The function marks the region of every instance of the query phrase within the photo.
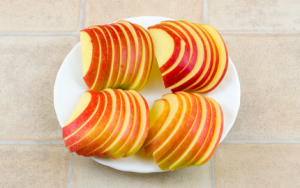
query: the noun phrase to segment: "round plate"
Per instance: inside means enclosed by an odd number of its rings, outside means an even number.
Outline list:
[[[82,70],[81,47],[79,42],[66,57],[59,70],[56,79],[54,89],[54,105],[58,120],[62,128],[64,124],[65,124],[72,113],[84,92],[88,90],[88,88],[85,84],[82,77]],[[214,90],[206,95],[208,97],[214,98],[221,106],[223,110],[224,120],[223,134],[222,135],[221,142],[223,140],[233,125],[237,115],[240,104],[240,85],[236,69],[231,59],[229,59],[228,70],[221,84]],[[155,163],[152,157],[146,157],[143,152],[143,149],[140,152],[130,157],[116,160],[103,157],[91,157],[96,161],[102,164],[119,170],[143,173],[158,172],[162,172]],[[161,98],[164,94],[172,92],[168,89],[165,89],[161,75],[157,64],[153,64],[152,70],[148,81],[145,87],[140,92],[148,102],[149,108],[151,108],[154,101]],[[123,19],[138,24],[145,28],[159,23],[165,20],[173,20],[173,19],[162,17],[152,17],[147,16],[143,17],[138,17]]]

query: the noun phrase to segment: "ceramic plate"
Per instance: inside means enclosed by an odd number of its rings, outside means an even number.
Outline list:
[[[54,105],[58,120],[62,128],[64,124],[65,124],[75,108],[81,97],[82,93],[88,90],[88,89],[83,80],[82,75],[81,47],[79,42],[70,52],[62,63],[57,75],[54,88]],[[206,95],[207,97],[211,97],[218,101],[223,110],[224,116],[224,126],[221,141],[223,140],[233,125],[237,115],[240,104],[240,85],[236,69],[230,58],[227,72],[221,84],[214,90]],[[102,164],[119,170],[143,173],[158,172],[162,172],[151,157],[146,157],[141,150],[139,153],[133,156],[116,160],[100,157],[91,157],[96,161]],[[157,65],[153,64],[152,70],[148,81],[145,87],[140,92],[146,99],[150,109],[154,101],[161,98],[163,94],[170,93],[170,89],[165,89],[162,78]],[[138,17],[123,19],[138,24],[146,28],[149,26],[157,24],[165,20],[173,20],[173,19],[162,17]]]

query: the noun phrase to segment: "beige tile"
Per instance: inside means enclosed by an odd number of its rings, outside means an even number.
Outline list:
[[[300,183],[300,163],[299,159],[300,155],[300,144],[265,144],[267,145],[259,144],[221,144],[214,155],[215,166],[214,167],[216,188],[264,188],[268,187],[276,188],[299,187]]]
[[[140,188],[151,188],[156,187],[173,188],[180,187],[199,188],[203,187],[204,188],[211,187],[211,174],[209,162],[206,165],[198,167],[192,167],[178,170],[174,172],[155,173],[149,174],[141,174],[126,172],[122,172],[102,165],[88,158],[80,157],[76,155],[74,159],[74,165],[72,181],[72,188],[77,188],[90,187],[88,188],[98,187],[101,185],[102,188],[119,188],[123,187]]]
[[[151,0],[153,1],[140,0],[136,1],[128,0],[121,1],[117,0],[108,1],[104,0],[88,0],[85,5],[84,24],[85,27],[92,25],[99,24],[105,24],[119,20],[125,18],[139,16],[160,16],[172,18],[177,19],[182,19],[194,22],[201,23],[203,22],[203,8],[201,0],[191,0],[185,1],[177,0],[169,1]]]
[[[250,35],[243,34],[239,35],[223,35],[229,51],[229,54],[237,69],[241,85],[241,106],[235,123],[227,138],[229,140],[300,140],[300,128],[299,124],[300,120],[300,68],[299,64],[300,54],[300,35],[296,34],[292,35]]]
[[[238,0],[240,1],[232,0],[208,0],[208,13],[209,23],[215,27],[220,30],[248,30],[263,31],[267,30],[274,31],[300,31],[300,16],[299,12],[300,6],[300,0],[287,0],[283,1],[277,0]]]
[[[72,48],[78,41],[77,37],[71,36],[0,36],[1,45],[0,46],[1,59],[0,64],[0,84],[2,88],[0,92],[0,115],[0,121],[1,127],[0,136],[0,140],[54,140],[61,139],[61,129],[56,116],[53,105],[53,88],[57,72],[65,57]]]
[[[0,164],[1,168],[0,185],[1,188],[19,188],[23,187],[38,188],[46,188],[51,187],[62,188],[67,186],[67,181],[69,158],[69,154],[68,150],[63,147],[65,146],[53,145],[37,145],[33,146],[27,145],[0,145]]]
[[[81,0],[58,0],[54,1],[22,0],[1,0],[0,7],[1,16],[0,17],[0,32],[22,32],[20,31],[30,32],[47,31],[45,32],[56,31],[76,31],[79,26],[79,20]]]

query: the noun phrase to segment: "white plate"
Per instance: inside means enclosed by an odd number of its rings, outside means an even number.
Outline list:
[[[56,79],[54,89],[54,105],[58,120],[62,128],[67,121],[80,99],[83,92],[87,91],[88,89],[82,78],[82,65],[80,41],[66,57],[59,70]],[[233,125],[237,115],[240,104],[240,85],[236,69],[230,58],[227,72],[221,84],[214,90],[206,95],[206,96],[214,98],[222,107],[224,115],[224,126],[221,141],[223,140]],[[99,163],[119,170],[143,173],[158,172],[162,172],[151,157],[145,157],[142,151],[131,157],[114,160],[109,158],[93,157],[91,158]],[[157,65],[154,64],[148,81],[145,87],[140,92],[146,99],[150,108],[155,100],[160,99],[163,94],[170,93],[170,89],[165,89],[162,78]],[[137,17],[125,19],[133,23],[139,24],[145,28],[149,26],[157,24],[165,20],[171,20],[173,19],[162,17],[151,17],[147,16],[145,17]]]

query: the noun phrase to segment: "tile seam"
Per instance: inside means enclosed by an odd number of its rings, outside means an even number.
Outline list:
[[[204,24],[208,24],[208,0],[203,0],[203,22]]]
[[[72,153],[70,153],[69,164],[68,175],[67,184],[67,188],[71,188],[72,179],[73,173],[74,157],[74,154]]]
[[[219,31],[220,34],[300,34],[300,31]]]
[[[214,156],[212,156],[210,160],[211,166],[211,180],[212,188],[215,188],[215,179],[214,164]]]
[[[6,145],[4,144],[9,145],[46,145],[50,144],[51,145],[64,145],[64,141],[63,140],[49,141],[45,140],[43,141],[39,140],[41,141],[28,140],[24,141],[25,140],[2,140],[4,141],[0,141],[0,145]]]
[[[81,5],[80,14],[79,23],[78,32],[83,29],[83,18],[84,12],[85,0],[81,0]]]
[[[229,141],[224,141],[221,143],[230,144],[300,144],[300,140],[292,140],[288,141],[282,140],[227,140]]]
[[[39,35],[43,36],[52,35],[58,36],[56,35],[78,35],[78,34],[77,30],[76,32],[0,32],[0,35],[3,36],[22,36],[20,35],[29,36],[37,36]]]

